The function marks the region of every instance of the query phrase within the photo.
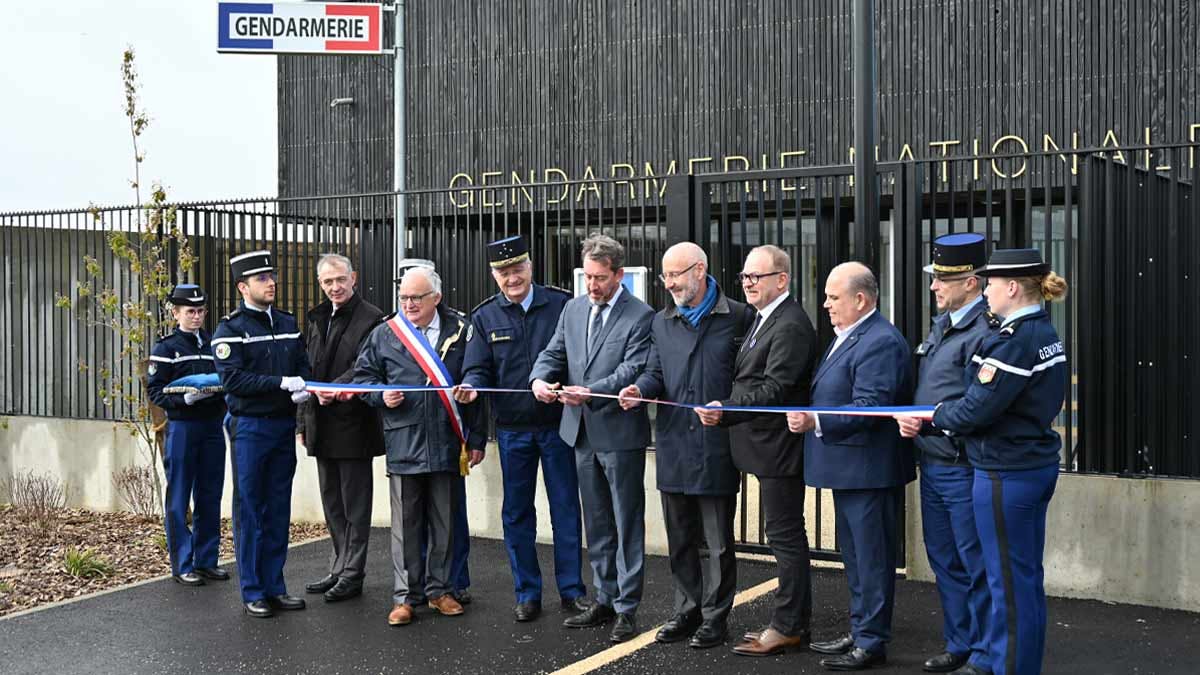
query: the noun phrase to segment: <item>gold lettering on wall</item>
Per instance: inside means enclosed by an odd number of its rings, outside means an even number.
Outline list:
[[[1100,147],[1116,147],[1120,145],[1113,129],[1109,129],[1106,133]],[[1126,163],[1123,153],[1118,150],[1113,155],[1113,161],[1124,163]]]
[[[713,157],[702,157],[698,158],[688,158],[688,175],[695,175],[695,165],[702,163],[707,163],[712,161]]]
[[[947,157],[948,148],[953,145],[957,145],[961,142],[958,140],[948,140],[944,141],[936,141],[928,143],[932,147],[941,147],[941,157]],[[948,182],[948,161],[941,161],[941,179],[943,183]]]
[[[483,207],[489,207],[502,206],[504,201],[491,201],[489,197],[495,194],[495,190],[481,190],[481,202]],[[489,184],[488,178],[503,175],[502,171],[494,171],[490,172],[486,171],[481,173],[480,185],[485,185]],[[493,180],[492,184],[496,184]]]
[[[569,179],[567,174],[559,168],[552,167],[544,169],[544,182],[548,183],[553,182],[561,182],[552,180],[552,176],[558,176],[563,184],[562,192],[554,199],[547,197],[546,202],[549,204],[554,204],[561,203],[567,196],[569,192],[569,186],[566,184]]]
[[[806,152],[808,151],[801,150],[797,151],[780,152],[778,168],[787,168],[787,158],[792,157],[800,157],[808,153]],[[789,188],[788,180],[784,179],[780,181],[781,191],[788,192],[794,191],[797,189],[795,184],[793,182]]]
[[[628,179],[636,177],[636,170],[631,164],[625,163],[615,163],[610,166],[610,177],[616,178],[618,169],[626,170]],[[629,196],[630,200],[635,200],[637,196],[632,182],[627,180],[622,180],[614,182],[614,194],[617,185],[623,184],[628,186]]]
[[[517,195],[518,191],[524,195],[529,204],[534,204],[533,196],[527,188],[523,187],[514,187],[510,189],[510,205],[515,206],[517,203]],[[511,171],[510,183],[516,186],[521,186],[524,182],[516,171]],[[534,170],[529,170],[528,183],[535,183],[536,181]]]
[[[1043,134],[1043,139],[1042,148],[1043,152],[1048,152],[1052,149],[1059,150],[1059,146],[1049,134]],[[1071,175],[1077,175],[1078,169],[1078,154],[1071,154]],[[1072,132],[1072,140],[1071,149],[1078,149],[1078,132]],[[1065,164],[1067,160],[1066,156],[1060,152],[1060,157]]]
[[[991,154],[995,155],[1003,144],[1010,141],[1015,141],[1020,147],[1022,153],[1028,153],[1028,146],[1025,140],[1019,136],[1013,135],[1006,135],[996,140],[991,147]],[[995,157],[991,161],[992,172],[999,177],[1004,178],[1015,178],[1023,175],[1027,168],[1027,160],[1022,156],[1020,168],[1016,171],[1009,175],[1004,174],[997,165]]]
[[[646,179],[644,182],[644,198],[648,199],[650,195],[650,187],[652,181],[657,189],[658,199],[662,198],[666,189],[666,180],[658,181],[651,162],[645,162],[643,168]],[[671,175],[675,174],[677,164],[676,160],[671,160],[665,173],[667,175]]]
[[[455,200],[454,192],[450,194],[449,197],[453,205],[458,208],[468,208],[474,205],[474,191],[468,190],[462,190],[463,199],[462,203]],[[468,174],[460,172],[455,174],[451,179],[449,187],[453,188],[458,186],[460,179],[464,180],[466,185],[473,185],[473,178]]]
[[[578,202],[582,201],[584,193],[587,191],[593,192],[597,200],[601,199],[601,194],[598,185],[595,181],[595,175],[592,167],[590,164],[586,166],[582,179],[584,182],[580,183],[575,201]],[[589,179],[592,181],[590,184],[586,182]]]

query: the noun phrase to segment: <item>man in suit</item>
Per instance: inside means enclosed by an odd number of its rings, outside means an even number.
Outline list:
[[[649,351],[653,309],[622,287],[624,250],[620,244],[606,235],[592,235],[582,243],[582,257],[587,293],[566,303],[550,342],[538,357],[529,377],[534,396],[545,404],[558,400],[565,404],[559,431],[564,441],[574,449],[596,599],[594,606],[563,621],[568,628],[599,626],[617,617],[610,639],[621,643],[637,635],[635,614],[643,592],[644,537],[644,480],[645,450],[651,440],[646,408],[624,411],[615,399],[590,396],[594,393],[615,395],[636,379],[645,366]]]
[[[394,572],[393,606],[387,620],[390,626],[408,625],[413,619],[415,606],[424,602],[444,616],[461,615],[465,610],[452,595],[453,524],[458,506],[454,487],[461,474],[461,455],[466,449],[471,467],[483,460],[486,435],[479,405],[459,409],[446,392],[409,392],[392,390],[361,395],[368,404],[382,411],[391,507],[391,550]],[[365,342],[355,364],[354,383],[422,386],[435,375],[455,381],[460,379],[469,326],[463,314],[441,306],[441,277],[431,268],[419,266],[406,270],[399,286],[399,305],[412,330],[396,315],[374,329]],[[427,357],[426,346],[442,361],[446,373],[439,373],[438,363]],[[422,544],[428,536],[427,556],[422,554]]]
[[[850,594],[851,633],[845,637],[811,644],[811,650],[834,656],[820,661],[829,670],[859,670],[886,663],[886,645],[891,636],[898,531],[897,516],[904,485],[916,477],[911,444],[901,437],[894,418],[788,413],[788,426],[794,433],[806,433],[805,450],[806,480],[811,487],[833,489],[838,543],[843,557]],[[827,279],[825,305],[837,337],[826,352],[812,381],[812,406],[906,406],[911,400],[913,381],[911,354],[903,335],[877,311],[878,287],[874,274],[863,264],[849,261],[834,268]]]
[[[306,585],[307,593],[322,593],[326,602],[335,602],[361,595],[367,553],[372,507],[372,459],[384,453],[382,430],[378,413],[357,397],[339,397],[333,394],[318,392],[315,400],[308,400],[298,408],[297,439],[316,460],[322,505],[332,545],[328,574],[320,580]],[[328,299],[307,312],[307,349],[314,379],[323,382],[350,382],[360,345],[385,314],[380,309],[362,299],[355,291],[357,275],[349,258],[335,254],[321,256],[317,264],[318,283]]]
[[[803,649],[809,644],[812,603],[809,548],[804,519],[805,472],[803,439],[788,432],[786,420],[778,414],[750,414],[699,408],[695,411],[705,425],[729,425],[734,465],[742,471],[756,475],[759,482],[767,538],[778,565],[779,586],[775,598],[775,608],[770,625],[760,631],[746,634],[732,650],[739,655],[764,656],[779,654],[790,649]],[[765,244],[750,251],[739,277],[747,301],[757,312],[750,331],[746,334],[735,362],[732,392],[727,399],[709,402],[709,406],[799,406],[808,404],[809,383],[815,358],[816,333],[804,309],[789,294],[791,259],[781,248]]]

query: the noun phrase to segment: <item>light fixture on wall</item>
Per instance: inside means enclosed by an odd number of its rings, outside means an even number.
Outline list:
[[[350,105],[354,104],[355,100],[353,97],[344,97],[340,98],[335,98],[330,101],[330,107],[333,108],[344,105]]]

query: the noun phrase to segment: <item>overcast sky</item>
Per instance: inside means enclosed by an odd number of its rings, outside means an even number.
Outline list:
[[[132,204],[132,156],[120,72],[121,54],[127,45],[134,47],[141,80],[141,102],[153,121],[140,142],[147,156],[143,168],[143,184],[161,179],[172,201],[270,195],[276,194],[276,56],[217,54],[216,50],[216,0],[68,0],[64,2],[0,1],[0,173],[0,211],[84,207],[90,204]]]

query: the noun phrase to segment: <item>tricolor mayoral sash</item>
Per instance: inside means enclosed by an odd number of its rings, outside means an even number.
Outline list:
[[[398,312],[386,323],[426,375],[428,384],[445,387],[451,387],[455,384],[441,357],[445,355],[450,347],[460,338],[465,323],[461,324],[459,330],[443,340],[440,350],[435,350],[422,333],[402,313]],[[452,428],[465,449],[466,433],[457,405],[447,389],[436,392],[448,414]]]

